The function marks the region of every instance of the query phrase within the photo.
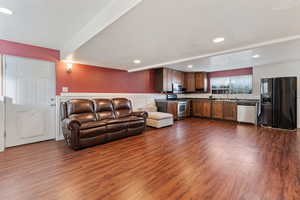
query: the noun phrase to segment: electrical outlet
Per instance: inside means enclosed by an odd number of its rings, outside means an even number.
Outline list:
[[[69,90],[69,88],[67,87],[62,87],[62,91],[63,93],[67,93]]]

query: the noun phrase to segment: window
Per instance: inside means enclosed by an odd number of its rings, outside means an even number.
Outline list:
[[[210,80],[211,86],[211,90],[213,94],[251,94],[252,92],[252,75],[244,75],[242,76],[223,77],[215,78],[211,78]]]

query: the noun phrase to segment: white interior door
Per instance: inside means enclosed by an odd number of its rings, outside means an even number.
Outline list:
[[[5,99],[5,125],[6,135],[5,146],[8,147],[42,141],[52,139],[55,137],[55,63],[11,56],[5,56]]]

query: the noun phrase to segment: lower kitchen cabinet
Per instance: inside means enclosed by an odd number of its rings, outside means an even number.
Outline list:
[[[223,119],[223,108],[224,102],[222,101],[213,101],[212,104],[212,118],[217,119]]]
[[[223,118],[226,120],[236,121],[237,119],[237,103],[231,102],[224,102],[223,105]]]
[[[204,101],[200,100],[202,101],[192,101],[192,108],[193,116],[200,117],[205,117],[210,118],[211,116],[211,101]]]
[[[176,102],[168,102],[167,105],[167,113],[173,114],[174,118],[174,120],[177,120],[178,118],[178,114],[177,116],[178,110],[177,111],[178,107],[178,103]]]

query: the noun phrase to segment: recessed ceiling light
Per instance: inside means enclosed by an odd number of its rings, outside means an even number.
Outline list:
[[[136,64],[140,64],[141,62],[141,60],[134,60],[133,62]]]
[[[219,43],[224,41],[226,39],[222,37],[218,37],[214,39],[213,40],[214,43]]]
[[[261,56],[258,54],[256,54],[251,57],[255,58],[259,58]]]
[[[12,11],[6,8],[2,7],[0,7],[0,13],[8,15],[12,15],[14,13]]]
[[[190,68],[193,68],[193,65],[189,65],[186,67]]]

